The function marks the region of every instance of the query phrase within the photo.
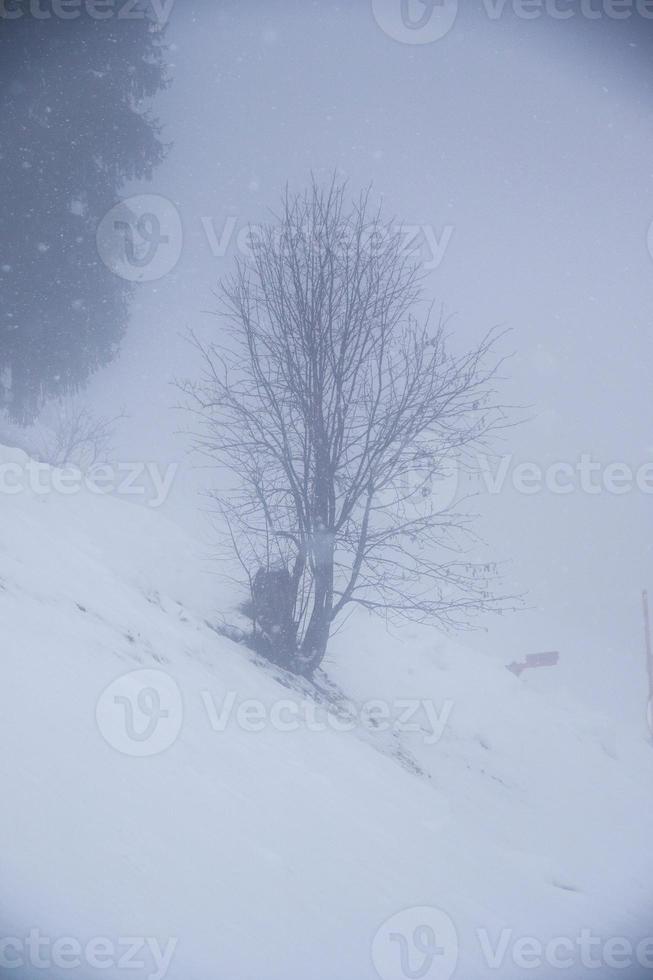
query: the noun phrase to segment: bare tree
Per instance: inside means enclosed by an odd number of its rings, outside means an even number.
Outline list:
[[[111,454],[112,444],[119,421],[125,417],[123,413],[111,418],[96,417],[89,408],[78,404],[73,399],[64,399],[56,407],[53,422],[38,448],[38,454],[43,461],[57,467],[72,465],[83,471],[88,471],[98,464],[106,462]]]
[[[469,518],[454,505],[440,507],[428,490],[451,464],[464,464],[468,452],[506,419],[493,394],[498,364],[492,354],[493,336],[488,334],[473,350],[456,356],[448,351],[446,321],[432,326],[428,313],[420,323],[413,312],[422,295],[421,275],[400,234],[370,206],[368,193],[347,207],[345,187],[334,180],[326,189],[314,184],[303,195],[284,194],[281,216],[252,237],[251,258],[237,260],[235,273],[220,287],[225,331],[222,341],[203,345],[195,338],[205,366],[199,381],[182,385],[199,420],[196,445],[225,473],[225,485],[211,490],[223,519],[228,550],[239,559],[250,583],[252,614],[259,630],[259,645],[271,658],[298,673],[311,674],[323,660],[334,621],[351,605],[446,626],[468,623],[470,616],[498,603],[488,591],[494,568],[465,559],[465,539],[471,532]]]

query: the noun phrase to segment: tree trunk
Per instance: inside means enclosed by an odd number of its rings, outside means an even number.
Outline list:
[[[316,564],[314,580],[315,596],[310,619],[298,653],[298,671],[309,676],[319,667],[325,657],[333,614],[333,547],[330,541],[327,547],[322,546]]]
[[[314,608],[304,639],[298,652],[297,662],[298,672],[310,677],[320,665],[325,657],[330,631],[330,616],[323,610],[318,614]]]

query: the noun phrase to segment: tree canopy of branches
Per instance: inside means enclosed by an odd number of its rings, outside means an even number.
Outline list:
[[[259,649],[294,672],[310,675],[322,663],[334,622],[354,604],[383,614],[450,626],[468,624],[471,616],[499,602],[489,591],[494,569],[466,559],[470,520],[454,501],[442,507],[429,491],[448,467],[463,462],[506,418],[494,392],[499,365],[491,333],[473,349],[457,356],[449,352],[446,321],[431,325],[429,312],[420,321],[415,314],[424,292],[420,272],[400,233],[371,206],[368,192],[349,205],[345,186],[334,179],[326,188],[315,183],[299,196],[285,192],[281,214],[252,239],[251,257],[237,260],[235,272],[221,286],[222,339],[206,344],[194,339],[202,354],[203,371],[198,381],[183,385],[197,419],[197,445],[223,473],[223,485],[211,490],[221,516],[228,553],[237,556],[251,585],[253,620],[259,619]]]
[[[14,422],[31,423],[46,400],[77,392],[92,373],[115,357],[127,325],[132,286],[103,265],[95,245],[99,221],[115,204],[126,181],[149,177],[166,152],[156,120],[145,110],[145,103],[167,84],[163,37],[144,0],[132,5],[130,18],[90,16],[83,6],[64,17],[51,0],[38,3],[38,17],[23,0],[6,0],[0,20],[0,105],[3,122],[3,140],[0,149],[4,188],[0,207],[0,400]]]

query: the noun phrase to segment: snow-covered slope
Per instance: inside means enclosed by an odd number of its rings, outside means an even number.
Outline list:
[[[349,980],[507,976],[652,976],[653,897],[653,752],[643,736],[614,729],[564,698],[539,693],[498,664],[420,628],[389,635],[378,622],[360,616],[337,635],[327,669],[330,707],[209,627],[233,602],[210,572],[205,548],[152,511],[111,497],[23,491],[0,499],[1,744],[0,763],[0,974],[18,977],[158,977],[186,980]],[[3,449],[0,464],[27,464],[21,452]]]

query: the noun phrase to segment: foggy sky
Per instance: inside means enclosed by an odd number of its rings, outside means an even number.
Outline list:
[[[456,346],[475,341],[495,323],[511,328],[501,347],[515,355],[506,368],[505,399],[527,407],[528,423],[507,432],[498,451],[514,454],[515,462],[575,462],[584,453],[605,464],[653,462],[651,403],[653,261],[646,246],[653,214],[653,23],[634,15],[628,20],[521,20],[509,12],[492,21],[479,3],[465,6],[448,35],[428,45],[405,45],[382,32],[368,2],[177,2],[168,25],[172,86],[156,102],[172,150],[151,184],[128,188],[126,193],[157,193],[173,201],[185,228],[182,254],[172,274],[140,288],[120,360],[94,380],[90,395],[100,406],[114,404],[117,390],[132,419],[119,450],[127,458],[183,459],[185,468],[166,512],[206,537],[195,507],[203,475],[189,471],[171,380],[194,372],[197,359],[181,336],[188,327],[206,335],[220,326],[204,312],[216,307],[212,290],[233,261],[234,248],[223,258],[212,256],[202,217],[220,234],[229,215],[241,225],[264,220],[285,184],[301,188],[313,172],[325,176],[335,169],[348,178],[353,192],[372,182],[373,192],[402,223],[453,231],[443,261],[427,278],[428,294],[452,313]],[[559,649],[563,661],[555,682],[567,683],[595,705],[644,725],[646,691],[639,590],[653,586],[650,535],[653,497],[642,494],[520,494],[509,488],[477,502],[489,558],[505,561],[508,586],[525,593],[531,610],[487,622],[488,632],[463,638],[508,662],[538,650]]]

